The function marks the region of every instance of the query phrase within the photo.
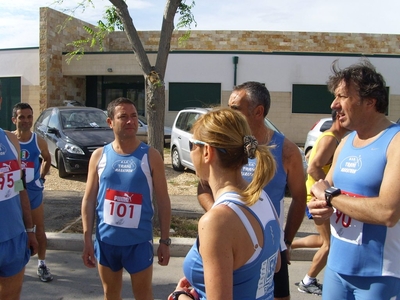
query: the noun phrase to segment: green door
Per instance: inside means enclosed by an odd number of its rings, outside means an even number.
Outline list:
[[[2,101],[0,113],[0,128],[8,130],[15,130],[15,127],[11,120],[12,114],[12,110],[14,105],[21,102],[21,77],[0,77],[0,97],[2,97]]]

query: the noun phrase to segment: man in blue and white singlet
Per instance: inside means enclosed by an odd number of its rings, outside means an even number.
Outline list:
[[[122,274],[124,268],[130,274],[133,292],[135,299],[153,299],[152,284],[153,260],[153,230],[152,221],[154,213],[152,202],[153,191],[156,198],[161,235],[160,244],[157,252],[159,265],[168,266],[170,256],[169,247],[170,242],[169,233],[171,214],[171,207],[164,170],[164,163],[160,154],[157,150],[141,142],[136,136],[138,128],[138,113],[132,101],[126,98],[118,98],[108,105],[108,117],[107,121],[115,136],[114,141],[107,145],[94,151],[90,159],[87,184],[82,203],[82,216],[84,240],[83,262],[87,267],[94,268],[97,264],[105,296],[109,299],[121,299],[122,285]],[[91,241],[95,218],[97,219],[95,244]]]
[[[25,179],[31,207],[32,220],[35,226],[36,230],[35,234],[39,244],[38,253],[38,265],[37,274],[42,282],[47,282],[52,280],[53,276],[47,266],[45,261],[47,244],[47,240],[44,223],[44,215],[43,194],[45,178],[49,171],[51,164],[51,159],[47,144],[45,140],[31,131],[33,123],[33,108],[27,103],[18,103],[13,107],[12,120],[17,129],[13,132],[17,137],[21,148],[21,166],[26,175]],[[38,159],[41,155],[42,162]]]
[[[359,299],[400,299],[400,184],[400,150],[400,126],[391,122],[385,115],[388,107],[388,95],[385,82],[382,76],[368,60],[362,61],[342,70],[337,67],[337,61],[333,65],[333,75],[329,78],[328,85],[335,96],[330,108],[335,109],[342,126],[354,131],[343,139],[335,154],[332,166],[325,180],[321,180],[312,187],[311,191],[315,197],[308,205],[314,219],[330,219],[332,236],[330,251],[324,277],[324,286],[322,295],[324,300]]]

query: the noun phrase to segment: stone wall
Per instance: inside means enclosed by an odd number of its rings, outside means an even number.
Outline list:
[[[62,100],[76,100],[82,102],[85,100],[85,78],[69,78],[63,75],[62,66],[63,52],[73,50],[72,46],[67,45],[71,42],[86,37],[86,32],[83,28],[84,25],[91,27],[92,25],[73,18],[67,22],[67,15],[46,7],[47,8],[40,8],[40,41],[39,45],[40,59],[39,67],[40,71],[40,111],[50,106],[62,105]],[[77,84],[76,86],[79,90],[71,90],[71,80]]]
[[[300,52],[323,53],[390,54],[400,54],[400,35],[376,34],[342,33],[298,32],[247,31],[192,31],[190,37],[185,43],[183,47],[179,46],[178,39],[182,34],[182,32],[176,31],[171,42],[171,51],[178,50],[209,51],[247,51],[270,52]],[[130,51],[131,49],[124,32],[114,32],[109,37],[107,42],[109,51]],[[158,47],[159,31],[147,31],[139,33],[146,51],[157,51]]]

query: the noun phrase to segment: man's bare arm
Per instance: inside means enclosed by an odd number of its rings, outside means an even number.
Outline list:
[[[284,233],[285,240],[292,242],[303,220],[306,206],[306,190],[302,159],[298,147],[292,142],[285,138],[283,149],[283,161],[287,174],[287,182],[292,198],[292,200],[288,211]]]
[[[199,203],[205,211],[206,211],[210,210],[215,201],[213,197],[211,189],[208,183],[208,182],[200,180],[198,184],[197,193],[197,195]]]
[[[40,177],[43,178],[47,175],[50,169],[51,165],[51,158],[46,141],[42,138],[38,136],[37,135],[38,145],[41,153],[42,161],[40,173]]]
[[[332,162],[333,155],[337,147],[337,141],[335,137],[328,135],[322,138],[315,147],[317,147],[316,152],[313,158],[309,163],[307,172],[316,182],[320,179],[324,179],[326,175],[322,169],[326,165]]]

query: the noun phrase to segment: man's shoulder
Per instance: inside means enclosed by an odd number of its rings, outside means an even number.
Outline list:
[[[283,145],[283,152],[284,154],[288,152],[299,151],[299,149],[297,145],[293,142],[287,138],[285,137],[284,136]]]

